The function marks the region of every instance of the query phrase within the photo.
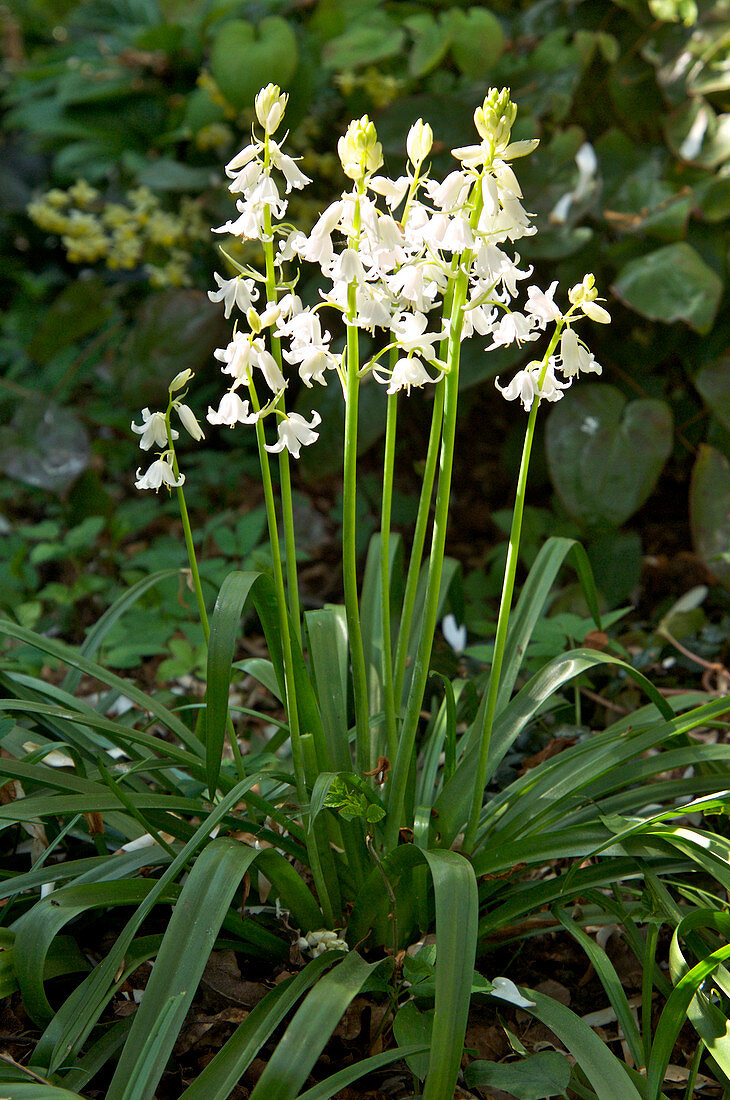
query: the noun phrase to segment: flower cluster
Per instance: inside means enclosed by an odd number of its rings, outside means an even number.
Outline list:
[[[298,939],[298,945],[301,951],[307,951],[314,959],[328,950],[334,950],[346,952],[350,950],[345,940],[341,939],[335,931],[323,929],[310,932]]]
[[[391,395],[430,385],[458,368],[460,342],[476,334],[485,340],[485,351],[536,341],[552,328],[547,353],[523,367],[507,384],[495,383],[507,401],[519,399],[527,411],[539,400],[558,401],[577,375],[602,369],[574,329],[584,316],[603,324],[611,319],[599,302],[592,274],[570,290],[567,311],[556,302],[557,282],[544,289],[531,282],[532,267],[522,268],[513,243],[536,232],[511,163],[533,151],[537,141],[511,141],[516,109],[507,90],[491,90],[474,116],[479,141],[451,152],[458,165],[441,181],[430,177],[426,164],[434,141],[431,127],[419,119],[408,132],[406,173],[394,179],[379,173],[384,160],[374,124],[366,115],[352,122],[337,144],[342,169],[353,186],[323,211],[308,234],[284,222],[290,194],[311,182],[274,137],[284,118],[288,96],[271,83],[256,96],[255,109],[260,132],[225,167],[237,215],[214,230],[263,245],[266,274],[230,260],[235,272],[229,278],[217,273],[209,299],[222,303],[226,317],[237,316],[230,343],[214,352],[229,386],[216,407],[208,407],[208,422],[217,426],[260,425],[269,416],[277,421],[277,441],[265,445],[269,452],[286,451],[295,458],[318,438],[319,413],[312,411],[309,419],[285,408],[286,376],[295,370],[303,386],[325,385],[335,376],[347,398],[348,380],[370,376]],[[303,264],[318,266],[325,283],[318,302],[306,306],[295,291]],[[163,452],[154,469],[138,481],[140,487],[180,484]],[[375,337],[376,352],[364,365],[357,361],[352,335],[360,329]],[[156,416],[146,409],[141,435],[163,447],[162,429],[150,426]],[[338,328],[348,334],[345,348],[331,334]],[[521,284],[527,284],[522,305],[516,304]],[[324,323],[323,309],[334,315],[335,324]],[[184,405],[171,404],[185,424]]]
[[[192,410],[182,400],[186,392],[181,392],[193,376],[193,372],[187,369],[175,376],[169,387],[169,400],[167,412],[151,412],[149,408],[142,409],[142,424],[131,423],[131,430],[140,437],[140,449],[147,451],[155,446],[159,449],[157,458],[144,473],[138,468],[136,476],[136,488],[158,490],[163,484],[169,488],[178,488],[185,482],[185,475],[178,471],[173,444],[180,434],[170,426],[170,414],[174,410],[182,425],[196,442],[204,438],[204,434]]]
[[[287,450],[294,456],[317,439],[318,414],[309,420],[283,409],[287,367],[295,368],[303,385],[324,384],[334,375],[346,391],[347,351],[337,349],[320,313],[326,306],[340,315],[346,325],[378,336],[380,349],[368,363],[356,367],[360,377],[369,374],[391,394],[436,382],[454,366],[448,348],[476,333],[487,340],[485,351],[535,341],[552,325],[555,331],[548,356],[530,363],[506,385],[496,384],[507,400],[520,399],[527,410],[537,398],[556,402],[578,374],[602,369],[574,331],[574,323],[585,315],[599,322],[611,319],[597,301],[592,275],[570,291],[566,313],[555,301],[557,283],[544,290],[528,282],[524,306],[515,307],[519,284],[532,276],[508,246],[534,233],[511,162],[531,152],[538,142],[510,140],[516,110],[506,90],[492,90],[474,114],[479,142],[452,151],[458,166],[441,181],[430,178],[424,167],[434,142],[430,126],[419,119],[408,132],[406,174],[394,179],[378,173],[384,160],[374,125],[367,116],[352,122],[337,146],[342,167],[353,187],[324,210],[308,234],[284,223],[288,194],[310,182],[272,136],[282,122],[288,97],[271,84],[256,97],[256,115],[263,132],[232,159],[226,168],[239,215],[215,230],[262,242],[277,276],[265,285],[261,273],[240,266],[230,279],[216,274],[217,289],[208,296],[223,303],[227,318],[236,310],[246,319],[227,346],[215,353],[233,384],[207,418],[214,424],[252,424],[270,414],[278,417],[278,442],[268,450]],[[317,264],[327,286],[316,305],[304,305],[294,289],[299,275],[284,277],[288,265]],[[463,296],[457,311],[446,312],[445,295],[461,279]],[[260,404],[255,387],[261,378],[267,389],[267,403]]]

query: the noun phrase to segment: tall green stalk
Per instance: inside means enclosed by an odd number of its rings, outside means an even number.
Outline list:
[[[201,582],[190,521],[184,493],[181,485],[176,490],[192,582],[198,609],[199,618],[207,647],[210,640],[210,627]],[[236,770],[239,780],[245,777],[246,772],[231,716],[229,711],[226,720],[226,730]],[[165,415],[165,423],[169,449],[172,456],[172,465],[175,478],[179,480],[180,472],[173,441],[170,421],[171,403]]]
[[[469,853],[473,849],[480,817],[488,768],[489,751],[496,709],[516,576],[529,465],[540,400],[537,395],[531,406],[525,436],[519,473],[495,638],[493,658],[488,687],[483,730],[481,735],[479,759],[474,787],[472,807],[463,842],[463,851]],[[542,385],[549,362],[557,344],[563,325],[561,321],[557,326],[542,362],[538,385]]]
[[[359,382],[359,341],[357,323],[357,286],[353,281],[348,288],[345,394],[344,458],[343,463],[343,582],[354,695],[356,726],[356,751],[357,769],[361,774],[372,769],[367,677],[360,619],[357,576],[356,528],[357,524],[357,453]],[[358,185],[353,237],[349,240],[349,247],[357,251],[359,244],[360,216],[359,198],[365,181],[361,180]]]
[[[444,404],[445,382],[442,378],[435,388],[430,431],[416,521],[411,546],[411,551],[402,607],[396,651],[394,682],[394,697],[398,706],[401,702],[415,604],[427,532],[440,447]],[[453,284],[450,284],[444,307],[445,314],[453,301]],[[441,357],[445,360],[448,353],[448,341],[441,350]]]
[[[444,407],[438,479],[427,584],[418,645],[411,684],[388,793],[388,812],[386,832],[386,849],[390,850],[396,846],[404,812],[406,790],[423,699],[428,678],[431,653],[436,628],[450,500],[458,400],[460,349],[463,315],[468,289],[468,271],[472,254],[467,251],[463,257],[456,278],[450,312],[446,377],[444,381]],[[473,188],[470,222],[473,229],[477,226],[483,203],[480,178]]]
[[[275,500],[268,453],[265,449],[265,434],[262,420],[257,419],[255,426],[272,558],[272,570],[276,594],[277,610],[284,671],[287,716],[292,748],[292,758],[296,789],[300,806],[304,812],[308,802],[307,779],[312,785],[316,777],[314,773],[308,774],[307,764],[302,743],[298,709],[291,637],[278,533]],[[323,872],[317,842],[318,829],[305,831],[307,851],[316,888],[326,919],[331,920],[334,910],[326,878]],[[248,385],[253,409],[259,411],[260,406],[252,380]]]
[[[391,600],[390,533],[397,416],[398,394],[388,395],[384,457],[380,547],[382,655],[382,672],[387,752],[392,761],[397,750],[397,730],[393,667],[391,632]],[[394,348],[391,354],[391,366],[396,358]]]
[[[301,616],[300,611],[291,483],[289,452],[284,448],[279,454],[280,494],[285,551],[287,590],[291,622],[298,641],[301,645]],[[265,266],[267,303],[277,302],[278,298],[274,260],[274,250],[270,206],[264,207],[264,229],[265,239],[263,243]],[[281,372],[283,365],[280,339],[272,334],[270,343],[272,354]],[[265,139],[264,164],[268,166],[270,159],[270,138],[267,132]],[[284,408],[284,400],[282,396],[280,407]]]

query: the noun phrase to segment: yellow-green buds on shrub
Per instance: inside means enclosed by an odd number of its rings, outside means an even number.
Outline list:
[[[351,121],[345,135],[338,140],[338,153],[345,175],[354,180],[358,180],[375,171],[383,164],[382,147],[378,141],[375,127],[366,114],[361,119]]]

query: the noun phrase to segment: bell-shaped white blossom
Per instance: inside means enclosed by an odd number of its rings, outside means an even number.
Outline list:
[[[383,176],[374,176],[370,182],[370,188],[376,193],[382,195],[385,199],[390,210],[397,208],[406,196],[411,183],[410,178],[406,176],[400,177],[395,181]]]
[[[434,381],[420,360],[413,357],[403,357],[398,360],[393,368],[388,387],[386,392],[391,395],[405,388],[407,394],[410,394],[411,387],[421,387]]]
[[[140,426],[132,422],[131,429],[134,433],[140,435],[140,449],[149,450],[154,444],[159,448],[167,448],[168,440],[165,416],[160,412],[151,412],[148,408],[144,408],[141,413],[143,422]],[[171,436],[173,440],[178,438],[179,433],[171,428]]]
[[[529,411],[537,397],[554,403],[562,397],[562,391],[570,387],[570,381],[562,382],[556,379],[554,371],[555,367],[552,358],[545,368],[539,361],[533,361],[515,375],[509,384],[503,387],[499,383],[499,378],[495,379],[495,384],[507,401],[511,401],[519,398],[525,410]],[[542,385],[539,377],[543,374]]]
[[[238,423],[251,425],[259,419],[259,413],[251,412],[249,400],[242,400],[235,390],[230,390],[220,399],[218,411],[209,406],[207,417],[208,422],[214,425],[224,425],[232,428]]]
[[[230,178],[234,178],[239,173],[252,161],[259,158],[264,147],[262,142],[254,141],[253,143],[245,147],[229,161],[225,168],[226,175]]]
[[[522,342],[537,339],[540,334],[534,330],[533,321],[517,310],[503,315],[494,329],[492,342],[485,350],[492,350],[497,347],[506,346],[516,342],[519,346]]]
[[[239,275],[227,280],[215,272],[214,277],[219,289],[215,291],[208,291],[208,297],[211,302],[224,302],[224,315],[227,320],[231,315],[234,305],[244,314],[259,297],[259,292],[253,279],[243,277]]]
[[[408,353],[417,353],[425,359],[433,359],[437,357],[433,345],[444,338],[446,334],[445,328],[438,332],[426,332],[428,322],[427,317],[422,313],[418,311],[414,313],[406,312],[398,314],[393,320],[391,327],[394,338],[399,348]]]
[[[318,433],[312,430],[321,423],[321,418],[318,412],[312,411],[312,418],[309,424],[300,414],[294,412],[290,413],[278,423],[278,442],[272,445],[266,445],[266,450],[273,453],[281,452],[285,449],[295,458],[299,458],[301,446],[307,446],[313,444],[318,438]]]
[[[580,340],[572,328],[566,327],[561,335],[559,356],[561,372],[567,377],[572,377],[582,373],[602,373],[602,367],[596,360],[594,356]]]
[[[166,456],[160,456],[143,475],[140,468],[137,469],[135,487],[140,490],[147,489],[152,489],[156,491],[163,485],[173,488],[181,487],[185,480],[185,475],[181,473],[176,479],[172,464]]]
[[[298,168],[294,158],[282,153],[275,143],[271,143],[270,155],[273,166],[282,172],[286,186],[286,193],[290,193],[293,188],[300,190],[313,181]]]
[[[466,201],[472,182],[471,177],[463,172],[456,170],[447,175],[441,183],[436,180],[426,180],[424,188],[430,199],[437,208],[453,210],[462,207]]]
[[[556,279],[545,292],[533,285],[527,288],[528,300],[525,306],[525,312],[536,318],[541,328],[545,328],[548,323],[554,323],[560,320],[562,315],[560,310],[553,300],[558,283]]]
[[[580,305],[585,315],[595,322],[603,324],[607,324],[611,322],[611,317],[609,312],[595,301],[591,300],[586,300]]]
[[[253,342],[250,336],[239,330],[235,332],[232,339],[224,349],[216,349],[213,356],[223,363],[222,372],[231,375],[237,383],[250,384],[252,360],[254,353]]]

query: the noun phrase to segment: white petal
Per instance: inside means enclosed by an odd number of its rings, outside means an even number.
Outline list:
[[[531,1007],[535,1005],[535,1002],[529,1000],[522,995],[515,984],[509,979],[502,977],[495,977],[492,981],[492,986],[491,995],[500,999],[505,1000],[519,1007]]]

